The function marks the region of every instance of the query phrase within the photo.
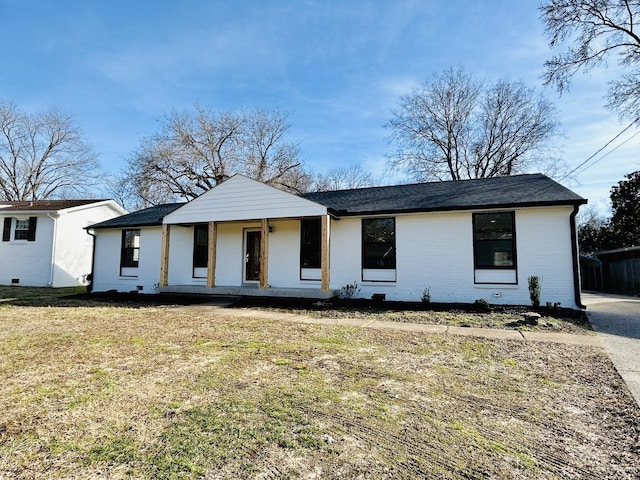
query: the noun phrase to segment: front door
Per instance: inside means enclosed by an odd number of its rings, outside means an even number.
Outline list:
[[[261,236],[261,231],[249,230],[245,234],[245,257],[244,280],[247,282],[257,282],[260,278],[260,258]]]

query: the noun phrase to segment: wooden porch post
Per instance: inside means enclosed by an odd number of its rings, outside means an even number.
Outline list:
[[[207,274],[207,288],[214,288],[215,286],[216,253],[217,247],[217,226],[216,222],[211,221],[208,225],[208,251]]]
[[[169,258],[170,236],[170,225],[166,224],[163,224],[162,229],[161,257],[160,272],[160,279],[159,286],[164,287],[168,286],[168,276]]]
[[[269,232],[268,219],[261,219],[261,232],[260,255],[260,263],[259,286],[260,289],[265,289],[269,288],[268,279],[268,248]]]
[[[321,217],[321,287],[322,291],[328,291],[330,287],[330,215]]]

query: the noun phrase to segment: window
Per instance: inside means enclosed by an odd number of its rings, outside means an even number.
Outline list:
[[[122,230],[122,237],[121,260],[121,267],[126,268],[138,268],[139,258],[140,229],[133,229],[131,230]]]
[[[395,238],[395,218],[362,219],[362,243],[363,269],[395,269],[396,265]]]
[[[476,269],[515,269],[516,265],[515,230],[514,212],[500,212],[498,213],[478,213],[473,215],[474,243],[474,260]]]
[[[203,224],[194,226],[194,237],[193,260],[193,268],[207,268],[208,264],[208,225]]]
[[[30,217],[25,219],[19,218],[5,217],[3,227],[2,241],[7,242],[11,240],[12,225],[13,227],[13,239],[17,241],[35,241],[37,220],[37,217]]]
[[[321,222],[319,218],[315,219],[301,220],[301,235],[300,258],[300,264],[301,268],[321,268]]]
[[[29,236],[29,219],[16,219],[14,234],[14,240],[27,240]]]

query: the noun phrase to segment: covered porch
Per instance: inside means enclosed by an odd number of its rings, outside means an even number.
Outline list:
[[[316,268],[305,268],[300,257],[300,231],[291,232],[291,223],[305,222],[305,217],[281,219],[266,218],[244,221],[211,221],[200,225],[206,229],[206,241],[203,246],[206,251],[205,264],[193,269],[192,281],[197,282],[199,278],[202,283],[189,283],[183,275],[169,282],[170,259],[172,248],[172,234],[175,228],[183,230],[178,232],[183,252],[174,256],[173,265],[181,268],[184,264],[189,263],[184,254],[184,227],[194,229],[196,224],[163,224],[162,233],[159,291],[165,292],[172,288],[181,289],[181,293],[189,293],[185,289],[192,288],[198,290],[206,288],[209,294],[284,297],[298,296],[302,298],[329,298],[336,295],[330,288],[330,243],[331,217],[326,215],[314,217],[318,227],[318,255]],[[278,221],[288,222],[289,228],[284,228],[287,241],[292,242],[284,252],[281,247],[277,258],[272,259],[270,253],[271,237],[278,234],[282,245],[282,228]],[[224,238],[223,262],[219,263],[220,242]],[[235,230],[236,237],[230,236],[228,227],[226,233],[220,233],[225,225]],[[240,270],[241,257],[245,265]],[[282,271],[288,271],[284,281]],[[234,251],[230,253],[230,240]],[[237,257],[230,264],[229,258]],[[219,274],[223,281],[217,281]],[[230,267],[233,272],[230,279]],[[308,282],[308,286],[299,284]],[[229,291],[241,293],[227,293]]]
[[[159,292],[204,293],[215,295],[237,295],[273,297],[330,298],[337,293],[330,289],[330,244],[332,218],[324,206],[238,175],[229,179],[165,217],[162,226]],[[311,220],[314,224],[313,262],[307,262],[306,255],[307,247],[303,250],[302,232]]]

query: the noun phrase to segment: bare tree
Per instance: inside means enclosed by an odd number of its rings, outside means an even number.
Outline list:
[[[391,130],[391,140],[397,142],[398,150],[389,157],[391,168],[404,168],[417,181],[493,177],[521,173],[534,166],[540,171],[551,165],[539,161],[541,157],[548,157],[550,141],[557,131],[556,111],[552,104],[542,96],[519,82],[500,81],[484,86],[461,69],[449,69],[426,80],[422,86],[400,100],[400,105],[387,125]]]
[[[0,103],[0,198],[7,201],[40,200],[50,198],[64,198],[74,195],[91,195],[91,187],[96,184],[97,157],[82,137],[80,130],[74,124],[70,116],[54,111],[33,115],[20,111],[13,103]]]
[[[561,93],[568,88],[574,75],[581,70],[585,73],[598,66],[606,65],[607,60],[615,58],[623,73],[609,83],[608,107],[618,111],[621,116],[638,122],[640,118],[640,73],[637,68],[640,63],[640,37],[638,33],[638,18],[640,18],[640,0],[551,0],[540,7],[542,19],[545,23],[550,45],[553,49],[568,44],[564,52],[554,56],[545,63],[546,71],[544,76],[545,84],[554,85]]]
[[[362,168],[361,164],[354,164],[347,167],[340,167],[330,170],[325,174],[316,175],[314,182],[310,189],[314,191],[327,191],[360,188],[372,186],[378,183],[373,178],[370,172]]]
[[[145,205],[180,199],[193,199],[234,174],[240,173],[282,189],[299,192],[307,183],[300,159],[300,151],[297,145],[287,142],[285,138],[288,129],[287,116],[278,111],[254,110],[250,112],[215,112],[196,106],[193,112],[172,113],[166,118],[157,134],[144,140],[141,147],[131,158],[124,174],[129,180],[135,193]]]

